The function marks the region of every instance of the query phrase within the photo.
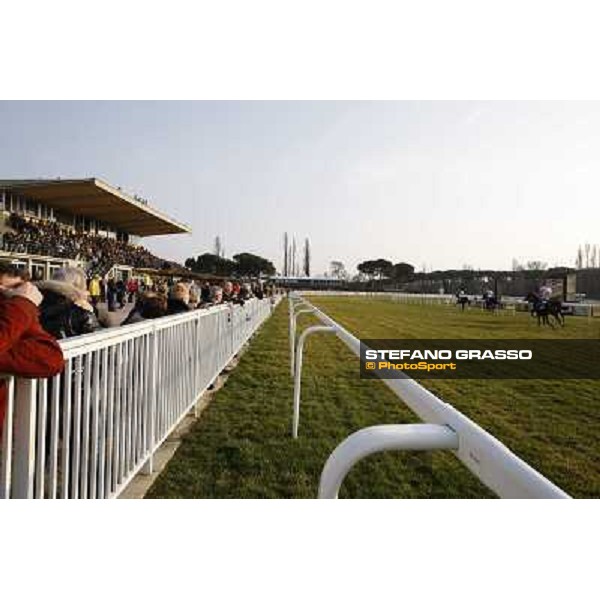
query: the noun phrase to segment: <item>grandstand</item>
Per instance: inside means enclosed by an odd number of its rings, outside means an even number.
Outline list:
[[[156,256],[139,244],[139,238],[158,235],[190,233],[191,229],[159,211],[137,196],[130,196],[120,189],[97,178],[80,179],[22,179],[0,180],[0,258],[28,268],[35,280],[49,278],[55,270],[67,264],[73,264],[83,267],[89,275],[125,277],[136,268],[156,269],[160,270],[177,268],[181,266]]]

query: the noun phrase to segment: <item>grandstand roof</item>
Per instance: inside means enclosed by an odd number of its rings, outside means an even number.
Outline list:
[[[191,233],[190,227],[180,223],[142,201],[127,194],[121,190],[97,178],[67,179],[0,180],[0,189],[10,190],[65,213],[69,213],[101,220],[127,233],[139,236],[146,236],[179,233]]]

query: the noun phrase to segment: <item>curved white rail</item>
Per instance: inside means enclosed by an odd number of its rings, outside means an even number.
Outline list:
[[[293,428],[293,438],[297,438],[298,434],[300,410],[301,380],[301,376],[303,357],[303,351],[306,338],[312,334],[320,332],[335,332],[334,328],[327,326],[312,326],[303,331],[298,341],[298,345],[295,360],[294,389],[294,405]]]
[[[451,450],[457,450],[459,441],[457,434],[446,426],[426,424],[403,424],[399,425],[383,425],[368,427],[355,432],[338,445],[328,459],[322,472],[319,488],[319,499],[336,499],[344,479],[352,467],[363,458],[375,453],[392,450],[419,451],[442,449]]]
[[[459,447],[454,451],[458,459],[483,483],[502,498],[569,498],[565,492],[509,450],[505,445],[449,404],[440,399],[413,379],[382,379],[383,383],[389,387],[410,409],[426,423],[450,427],[459,437]],[[316,307],[305,300],[303,301],[314,309],[313,314],[325,325],[331,327],[335,334],[356,355],[360,358],[360,340]]]

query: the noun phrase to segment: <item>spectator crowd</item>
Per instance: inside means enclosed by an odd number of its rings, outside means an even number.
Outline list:
[[[274,303],[276,290],[259,282],[247,283],[228,281],[221,283],[206,281],[201,282],[158,278],[154,279],[102,280],[96,275],[90,278],[79,267],[64,267],[55,272],[51,280],[32,283],[28,271],[9,263],[0,261],[0,372],[25,377],[51,377],[63,369],[62,351],[56,340],[69,338],[97,331],[109,325],[107,315],[121,309],[118,320],[121,326],[224,304],[243,304],[252,297],[260,298],[271,297]],[[6,405],[6,384],[0,379],[0,433]]]
[[[273,296],[275,292],[273,286],[265,287],[260,282],[248,283],[227,281],[223,282],[176,280],[163,277],[152,279],[130,279],[126,281],[110,278],[105,282],[96,276],[89,281],[88,290],[91,305],[96,308],[105,302],[108,313],[125,308],[128,303],[132,306],[122,324],[136,323],[146,319],[156,318],[224,304],[243,304],[252,297],[262,299],[266,295]]]
[[[180,266],[175,263],[163,260],[142,247],[112,238],[100,236],[90,232],[82,232],[56,222],[28,220],[16,214],[11,214],[4,223],[11,229],[2,235],[2,249],[10,252],[34,254],[83,261],[87,266],[87,275],[106,274],[113,265],[126,265],[138,268],[166,269]]]
[[[254,297],[261,299],[275,294],[275,288],[258,282],[218,281],[204,281],[176,280],[171,277],[116,279],[112,277],[105,279],[96,275],[89,277],[79,267],[64,267],[56,271],[50,280],[31,283],[29,273],[25,270],[8,263],[0,262],[0,282],[5,277],[5,284],[0,283],[0,296],[12,295],[11,289],[17,285],[31,286],[39,300],[39,318],[42,329],[58,340],[92,332],[111,325],[110,313],[120,312],[117,319],[122,325],[225,304],[242,304]]]

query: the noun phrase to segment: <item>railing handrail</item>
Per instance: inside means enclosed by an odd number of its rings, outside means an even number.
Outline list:
[[[407,377],[402,379],[379,379],[418,416],[426,423],[449,426],[459,437],[459,446],[455,453],[458,459],[484,484],[501,497],[508,498],[569,498],[568,494],[520,458],[501,442],[451,405],[443,401],[413,379]],[[360,340],[331,318],[304,298],[304,301],[314,308],[314,315],[325,325],[331,327],[336,335],[356,355],[360,358]]]
[[[99,349],[123,339],[133,339],[151,332],[170,327],[185,322],[200,319],[219,312],[232,310],[232,305],[220,305],[202,309],[198,309],[183,313],[161,317],[156,319],[149,319],[142,322],[123,325],[116,327],[111,327],[86,334],[58,341],[66,358],[77,356],[79,350]],[[253,297],[248,302],[257,301]]]

